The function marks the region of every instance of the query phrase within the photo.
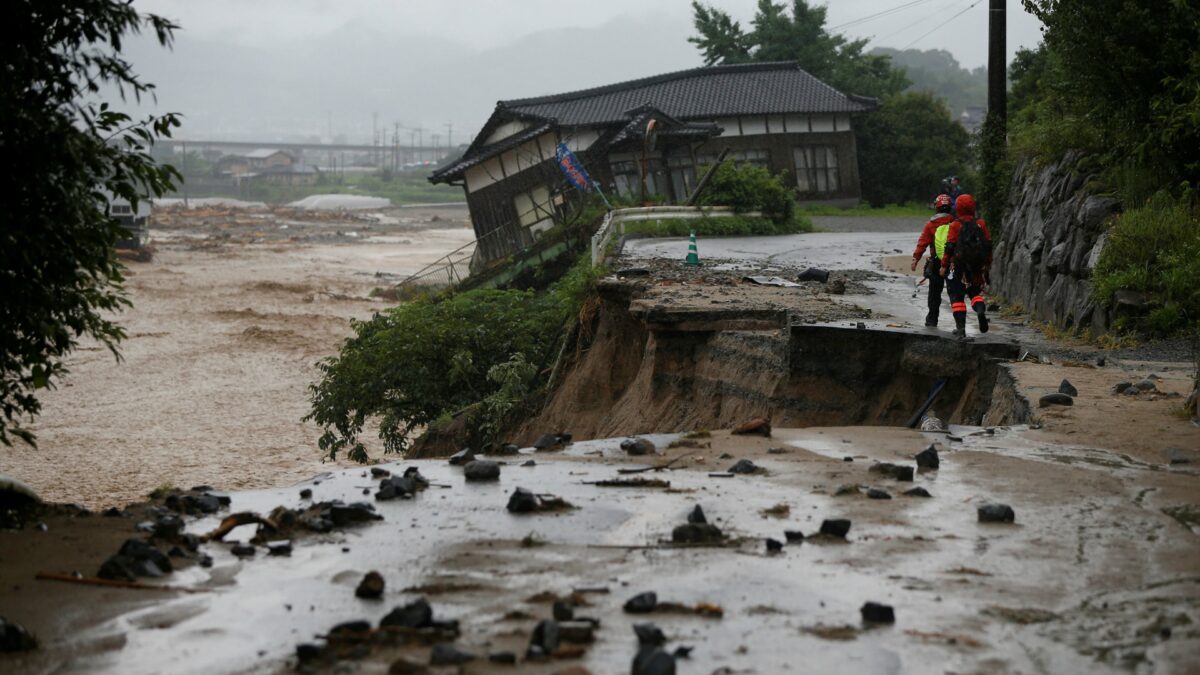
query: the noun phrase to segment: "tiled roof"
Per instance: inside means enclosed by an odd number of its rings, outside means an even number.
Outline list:
[[[429,181],[434,183],[445,182],[457,179],[467,169],[517,146],[526,141],[541,135],[552,128],[553,124],[546,122],[529,128],[493,144],[480,148],[474,152],[470,149],[459,159],[434,171],[429,177]]]
[[[773,62],[705,67],[671,73],[563,94],[498,102],[498,108],[553,120],[564,126],[612,123],[627,120],[626,111],[648,104],[678,119],[708,119],[738,115],[792,113],[843,113],[869,111],[877,106],[875,99],[845,95],[809,74],[793,62]]]

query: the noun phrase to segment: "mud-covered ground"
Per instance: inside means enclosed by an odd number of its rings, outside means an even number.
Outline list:
[[[129,503],[162,485],[219,485],[228,490],[287,485],[326,468],[316,444],[318,427],[300,420],[308,411],[308,387],[317,377],[316,362],[333,354],[351,331],[349,320],[367,318],[390,303],[370,296],[373,289],[384,288],[473,238],[464,209],[442,208],[346,212],[315,212],[283,208],[242,209],[210,206],[190,211],[159,209],[152,231],[154,254],[150,262],[127,261],[130,307],[119,318],[129,337],[122,345],[119,364],[105,348],[86,343],[67,361],[71,372],[56,389],[42,394],[43,410],[34,428],[40,447],[0,449],[0,472],[23,479],[49,501],[80,503],[93,508]]]

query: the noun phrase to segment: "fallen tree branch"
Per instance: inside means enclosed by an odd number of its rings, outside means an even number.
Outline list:
[[[679,461],[694,454],[694,453],[686,453],[675,458],[667,462],[652,466],[631,469],[627,468],[618,469],[618,473],[623,474],[630,474],[641,473],[649,471],[660,471],[668,469],[674,464]]]

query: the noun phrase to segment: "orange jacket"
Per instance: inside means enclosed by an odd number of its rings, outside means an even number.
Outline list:
[[[952,222],[954,218],[950,213],[938,213],[925,224],[913,255],[914,261],[919,261],[928,247],[930,250],[930,257],[937,260],[936,251],[934,244],[936,231],[941,225]]]

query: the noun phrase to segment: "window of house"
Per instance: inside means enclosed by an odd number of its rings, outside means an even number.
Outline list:
[[[113,215],[128,215],[132,214],[132,210],[131,205],[125,204],[112,204],[109,212]]]
[[[803,193],[822,193],[837,192],[840,188],[836,147],[832,146],[801,146],[794,149],[795,170],[798,190]]]
[[[624,160],[610,162],[616,191],[620,196],[628,198],[641,198],[641,173],[639,169],[640,160]],[[647,158],[646,192],[647,196],[660,195],[666,195],[666,176],[662,161],[657,158]]]
[[[730,151],[726,156],[726,160],[733,160],[739,162],[745,162],[768,169],[770,158],[769,150],[762,148],[760,149],[749,149]],[[697,160],[701,166],[707,166],[713,164],[719,155],[711,153],[697,155]]]
[[[516,210],[519,222],[526,227],[542,224],[546,221],[552,222],[554,213],[549,189],[545,186],[538,186],[527,192],[518,194],[514,198],[514,206]]]
[[[669,173],[675,201],[681,203],[685,201],[696,184],[696,171],[691,156],[675,156],[667,158],[667,166]]]

